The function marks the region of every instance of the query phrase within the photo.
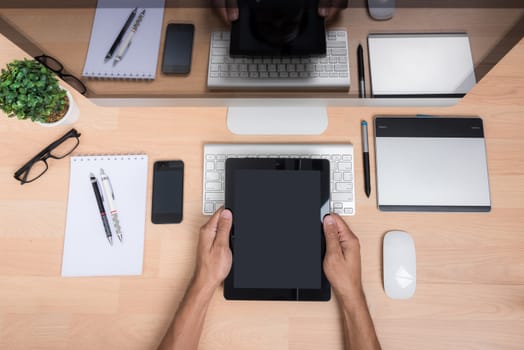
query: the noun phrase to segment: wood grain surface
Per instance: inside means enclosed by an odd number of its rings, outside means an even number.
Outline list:
[[[350,142],[355,146],[356,215],[345,219],[360,238],[362,250],[363,284],[383,349],[522,349],[524,344],[524,96],[524,40],[521,40],[460,103],[452,107],[360,107],[328,108],[329,126],[324,134],[317,136],[264,136],[252,137],[233,135],[225,128],[226,108],[127,107],[102,108],[73,92],[81,111],[80,120],[74,125],[82,134],[76,154],[146,152],[149,156],[147,214],[143,275],[134,277],[60,278],[66,214],[69,174],[69,160],[49,160],[49,171],[36,182],[22,186],[12,177],[15,170],[41,149],[70,128],[66,127],[46,129],[30,122],[0,117],[0,349],[151,349],[156,347],[181,299],[193,271],[198,228],[208,219],[201,212],[203,143],[210,142]],[[372,177],[372,198],[365,198],[363,187],[359,121],[380,114],[415,114],[478,115],[484,119],[493,210],[489,213],[387,213],[378,211],[375,198],[376,183]],[[201,350],[244,349],[309,349],[340,350],[343,346],[341,320],[336,299],[323,303],[312,303],[225,301],[220,287],[211,302],[200,345]],[[385,296],[381,280],[381,244],[385,232],[394,229],[406,230],[413,236],[417,248],[418,284],[415,296],[409,301],[394,301]],[[185,162],[184,221],[178,225],[154,225],[150,222],[152,163],[160,159],[181,159]],[[28,55],[4,37],[0,36],[0,66]],[[83,62],[81,48],[89,37],[72,38],[70,33],[63,33],[63,40],[71,42],[73,71],[80,69]],[[57,17],[33,16],[35,23]],[[112,83],[122,92],[129,88]]]

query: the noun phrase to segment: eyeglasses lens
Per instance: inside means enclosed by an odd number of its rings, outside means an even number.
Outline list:
[[[62,79],[82,94],[83,94],[86,92],[86,88],[85,86],[80,80],[73,76],[72,75],[64,74],[63,76],[62,74]]]
[[[55,72],[59,72],[63,70],[63,68],[62,64],[53,58],[49,56],[38,56],[38,61],[43,64],[51,70]]]
[[[40,160],[32,164],[32,166],[28,169],[27,173],[27,177],[25,179],[26,182],[30,182],[41,176],[47,169],[48,168],[46,162]],[[20,177],[23,179],[23,176]]]
[[[53,149],[52,149],[50,153],[52,157],[60,159],[70,154],[77,146],[79,142],[79,140],[75,137],[69,137]]]

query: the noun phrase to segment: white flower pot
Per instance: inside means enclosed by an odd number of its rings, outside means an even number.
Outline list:
[[[64,89],[66,92],[69,101],[69,105],[68,110],[64,116],[60,120],[50,123],[36,122],[40,125],[46,127],[52,127],[66,125],[75,123],[78,119],[80,114],[78,106],[74,100],[72,96],[68,90]]]

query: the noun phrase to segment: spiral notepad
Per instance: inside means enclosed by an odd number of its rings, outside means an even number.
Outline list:
[[[144,155],[119,155],[77,156],[71,157],[69,192],[66,226],[62,267],[62,276],[140,275],[142,270],[144,247],[144,233],[146,210],[146,197],[148,166],[148,157]],[[113,236],[113,245],[108,244],[90,177],[91,172],[100,180],[100,168],[110,178],[123,235],[122,242],[115,236],[114,226],[109,215],[109,222]],[[104,203],[108,214],[107,203]]]
[[[87,56],[82,75],[91,78],[116,79],[141,79],[150,80],[155,78],[159,51],[164,9],[164,0],[98,0]],[[133,22],[135,22],[140,12],[145,8],[145,14],[139,27],[134,35],[131,43],[121,61],[114,65],[114,58],[118,50],[113,54],[113,58],[105,62],[105,57],[130,14],[135,7],[139,8]]]

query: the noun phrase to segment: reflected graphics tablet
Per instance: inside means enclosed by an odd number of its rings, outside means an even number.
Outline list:
[[[226,170],[225,207],[233,212],[233,225],[230,242],[233,255],[233,264],[230,272],[224,283],[224,297],[230,300],[282,300],[325,301],[330,300],[330,285],[325,276],[322,267],[325,250],[325,241],[322,226],[322,219],[329,211],[329,161],[324,159],[277,159],[273,158],[243,159],[232,158],[226,161]]]

